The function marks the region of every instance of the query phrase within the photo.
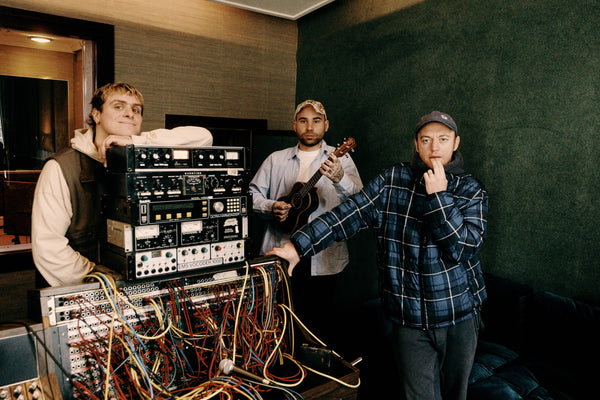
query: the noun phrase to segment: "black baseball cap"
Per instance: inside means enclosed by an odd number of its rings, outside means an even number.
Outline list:
[[[422,117],[417,124],[415,128],[415,135],[417,135],[421,128],[427,124],[433,122],[437,122],[443,124],[452,130],[457,134],[458,132],[457,127],[455,122],[451,116],[445,113],[438,111],[434,111]]]

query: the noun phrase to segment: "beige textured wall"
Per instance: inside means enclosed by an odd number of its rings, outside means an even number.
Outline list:
[[[144,130],[164,127],[164,115],[168,113],[177,114],[267,119],[269,129],[289,129],[295,101],[297,30],[296,22],[254,13],[203,0],[13,0],[0,0],[0,5],[56,15],[110,24],[115,26],[115,80],[130,82],[141,90],[146,100]]]

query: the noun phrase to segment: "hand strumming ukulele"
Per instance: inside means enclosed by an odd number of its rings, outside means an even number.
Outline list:
[[[293,232],[307,223],[309,215],[318,207],[319,201],[316,188],[314,186],[322,176],[320,167],[306,183],[296,182],[288,194],[278,199],[278,201],[283,201],[291,205],[286,221],[278,222],[279,229],[284,233],[288,234]],[[355,140],[351,137],[344,140],[344,142],[334,150],[333,154],[338,158],[343,156],[356,146]]]

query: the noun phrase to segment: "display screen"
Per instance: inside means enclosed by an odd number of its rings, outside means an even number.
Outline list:
[[[148,226],[140,226],[136,227],[135,232],[135,238],[138,239],[143,239],[154,238],[158,236],[159,234],[159,226],[157,225],[152,225]]]
[[[194,233],[201,232],[203,229],[203,225],[202,221],[191,221],[187,222],[182,222],[181,225],[181,233],[184,234]]]
[[[226,159],[229,160],[238,160],[239,158],[239,153],[237,152],[226,152]]]
[[[155,203],[151,204],[153,211],[168,211],[179,210],[189,208],[193,208],[194,206],[194,202],[170,202],[166,203]]]
[[[184,149],[174,149],[173,152],[173,159],[176,160],[185,160],[189,159],[189,151]]]

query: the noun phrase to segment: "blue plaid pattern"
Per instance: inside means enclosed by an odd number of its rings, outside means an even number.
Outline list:
[[[424,329],[430,329],[448,326],[472,317],[487,297],[480,264],[477,254],[484,241],[487,224],[488,198],[486,190],[481,183],[469,174],[455,174],[447,173],[448,187],[446,191],[427,195],[422,174],[405,164],[399,164],[385,170],[359,192],[331,211],[323,214],[292,235],[292,241],[302,258],[312,255],[338,241],[347,240],[359,231],[369,228],[375,229],[377,241],[377,263],[379,270],[379,286],[384,306],[389,317],[399,324]]]

